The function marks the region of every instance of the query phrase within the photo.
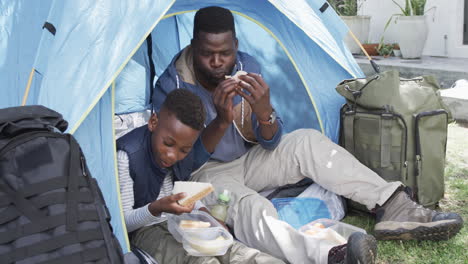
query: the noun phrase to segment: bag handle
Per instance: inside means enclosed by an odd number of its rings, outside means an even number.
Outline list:
[[[35,130],[51,131],[55,128],[63,132],[68,128],[68,124],[59,113],[41,105],[30,105],[28,106],[23,106],[6,108],[0,110],[0,135],[8,137],[13,137],[19,134],[30,131]]]

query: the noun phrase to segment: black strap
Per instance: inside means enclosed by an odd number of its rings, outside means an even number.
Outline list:
[[[152,57],[153,50],[152,45],[152,36],[153,35],[149,34],[146,40],[147,40],[147,49],[150,71],[150,78],[149,80],[150,84],[149,86],[151,90],[150,89],[150,94],[149,103],[151,106],[152,102],[152,99],[154,91],[154,84],[155,72],[155,68],[154,63]]]
[[[102,239],[102,233],[99,228],[97,229],[83,230],[79,232],[68,233],[45,240],[39,242],[31,245],[19,248],[12,250],[5,254],[0,255],[0,263],[9,263],[17,261],[41,254],[47,252],[61,248],[65,246],[80,243],[82,243],[93,240],[98,240]]]
[[[8,243],[17,239],[23,237],[52,229],[65,224],[66,218],[66,213],[65,213],[45,218],[40,221],[23,225],[18,226],[14,229],[9,230],[0,232],[0,244]],[[99,221],[99,216],[95,210],[82,210],[78,212],[78,222],[89,221]]]
[[[37,222],[46,217],[45,213],[37,209],[31,202],[27,200],[22,192],[18,190],[18,191],[13,190],[1,177],[0,179],[0,188],[10,199],[15,205],[18,211],[19,211],[32,222]]]
[[[47,206],[58,204],[65,204],[66,198],[66,192],[53,192],[55,193],[50,193],[35,197],[29,199],[36,208],[40,209]],[[20,216],[20,211],[16,210],[14,206],[11,206],[6,209],[0,214],[0,225],[10,221]],[[89,191],[80,191],[77,197],[79,203],[90,203],[93,201],[93,197]],[[6,198],[7,202],[10,202],[9,198]],[[0,207],[6,207],[1,205],[0,205]],[[9,203],[5,204],[8,205]]]
[[[25,197],[27,197],[54,190],[67,187],[68,182],[66,177],[57,177],[52,179],[29,185],[24,187],[25,188],[21,191],[25,194]],[[85,187],[89,185],[85,177],[79,177],[78,182],[78,186],[81,187]]]
[[[56,29],[54,25],[46,21],[43,26],[42,28],[44,29],[45,28],[53,35],[55,36],[56,32]]]
[[[328,9],[329,5],[326,1],[319,10],[323,13],[324,11]]]
[[[90,183],[90,187],[92,191],[96,196],[95,201],[95,205],[98,210],[97,210],[99,217],[100,224],[107,250],[111,259],[111,263],[118,263],[119,261],[117,258],[119,257],[114,254],[110,253],[116,251],[115,247],[121,246],[115,243],[114,243],[112,230],[110,225],[108,221],[110,221],[110,216],[104,203],[99,200],[98,197],[101,197],[99,190],[99,187],[95,179],[91,179]]]
[[[66,200],[67,208],[67,223],[66,227],[67,231],[75,231],[77,227],[78,196],[79,193],[78,184],[80,165],[80,152],[78,144],[72,135],[68,135],[69,138],[70,150],[68,182],[67,191],[67,202]]]
[[[102,247],[86,249],[83,251],[78,252],[73,254],[64,256],[38,263],[39,264],[61,264],[65,263],[70,264],[80,264],[88,262],[93,262],[107,257],[107,253],[105,247],[101,246]]]

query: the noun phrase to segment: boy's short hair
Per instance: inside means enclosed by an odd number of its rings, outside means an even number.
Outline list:
[[[176,89],[169,93],[166,98],[161,108],[161,109],[166,109],[175,114],[177,119],[186,125],[194,129],[199,131],[203,129],[206,116],[205,111],[203,104],[201,100],[197,95],[190,91],[186,89]]]
[[[208,33],[223,33],[228,31],[232,31],[234,37],[236,35],[235,33],[234,18],[230,10],[221,7],[215,6],[210,6],[202,8],[196,12],[194,20],[193,35],[194,40],[198,37],[198,33],[201,31]]]

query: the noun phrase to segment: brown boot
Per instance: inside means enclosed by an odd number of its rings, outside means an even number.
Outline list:
[[[428,209],[411,200],[407,193],[403,191],[396,191],[382,207],[377,208],[376,212],[377,218],[377,223],[375,226],[375,237],[380,240],[447,240],[457,234],[463,225],[463,220],[457,213],[443,213]]]

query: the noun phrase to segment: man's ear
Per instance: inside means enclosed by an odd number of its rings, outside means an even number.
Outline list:
[[[158,124],[158,118],[156,113],[152,113],[152,114],[148,122],[148,128],[152,133],[155,130]]]
[[[238,40],[236,36],[234,40],[235,44],[235,48],[237,52],[238,49]]]

